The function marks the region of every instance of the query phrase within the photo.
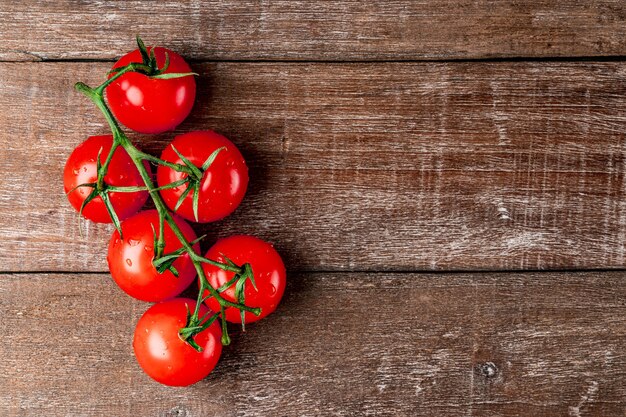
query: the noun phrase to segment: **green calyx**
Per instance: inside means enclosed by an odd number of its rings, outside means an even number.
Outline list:
[[[179,337],[187,343],[197,351],[202,353],[203,348],[196,343],[194,336],[209,328],[217,319],[221,317],[221,314],[214,314],[211,310],[202,317],[198,317],[191,313],[187,305],[187,316],[186,321],[187,325],[179,331]]]
[[[174,208],[174,212],[177,212],[187,196],[192,192],[192,207],[195,220],[199,222],[198,212],[199,200],[199,196],[202,178],[207,170],[215,160],[220,152],[226,149],[225,147],[221,147],[212,152],[210,155],[200,168],[196,167],[190,160],[183,155],[172,145],[173,150],[187,169],[188,175],[184,180],[187,186],[180,195]]]
[[[128,64],[133,66],[133,71],[141,73],[155,79],[171,79],[197,75],[199,74],[193,72],[185,73],[166,73],[170,64],[170,59],[169,54],[165,51],[165,60],[164,65],[159,69],[155,53],[155,48],[151,48],[149,52],[144,43],[139,36],[136,36],[137,45],[142,58],[142,63],[136,63]],[[117,74],[123,71],[127,67],[114,68],[107,74]]]
[[[233,278],[218,288],[216,292],[221,293],[235,285],[235,299],[238,304],[245,305],[245,285],[248,280],[257,290],[251,266],[248,262],[240,267],[222,254],[222,256],[225,260],[227,264],[221,264],[227,266],[232,270],[236,271]],[[182,339],[187,341],[192,340],[194,336],[208,328],[212,322],[206,325],[198,325],[197,318],[192,315],[188,314],[186,325],[179,332]],[[222,328],[222,345],[229,345],[231,340],[228,332],[226,318],[225,305],[220,303],[220,312],[216,314],[213,318],[220,317]],[[245,311],[249,312],[257,316],[261,313],[261,309],[248,307],[245,309],[240,309],[242,329],[245,332]],[[212,296],[210,295],[201,299],[202,303]],[[206,259],[207,263],[213,264],[216,262]],[[191,346],[198,350],[194,344],[190,343]],[[201,291],[200,296],[204,293]]]

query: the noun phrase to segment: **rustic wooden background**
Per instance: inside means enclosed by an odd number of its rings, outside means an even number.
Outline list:
[[[449,416],[626,416],[626,4],[623,0],[233,1],[0,1],[0,416],[7,416]],[[115,59],[132,48],[135,33],[148,43],[171,47],[190,59],[199,76],[199,97],[192,115],[178,130],[212,128],[230,137],[243,151],[251,168],[251,189],[241,208],[226,221],[197,228],[213,238],[237,232],[251,233],[274,242],[289,266],[289,283],[284,302],[273,316],[237,336],[211,377],[188,389],[171,389],[152,382],[136,365],[130,344],[134,323],[148,306],[123,295],[108,277],[104,254],[111,227],[85,224],[85,236],[78,235],[78,218],[62,194],[61,169],[73,147],[90,135],[108,132],[95,108],[71,88],[76,80],[99,84]],[[158,154],[173,134],[153,138],[133,135],[143,148]]]

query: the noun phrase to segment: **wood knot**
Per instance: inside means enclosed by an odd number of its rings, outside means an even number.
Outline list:
[[[499,371],[498,367],[492,362],[484,362],[486,363],[478,364],[477,366],[478,372],[484,377],[489,379],[494,378],[498,375]]]
[[[169,417],[189,417],[190,413],[184,408],[180,406],[176,406],[167,412],[166,416]]]

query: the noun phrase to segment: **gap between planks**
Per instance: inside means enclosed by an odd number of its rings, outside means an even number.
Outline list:
[[[261,58],[253,59],[201,59],[184,57],[187,62],[191,64],[232,63],[240,63],[244,64],[257,63],[314,64],[358,64],[381,63],[471,63],[526,62],[626,62],[626,55],[603,56],[599,55],[587,55],[585,56],[564,56],[542,57],[523,56],[501,57],[461,58],[447,58],[425,59],[408,58],[388,59],[352,59],[348,60],[318,59],[265,59]],[[5,59],[0,58],[0,63],[20,63],[24,62],[39,63],[114,63],[118,59],[102,58],[48,58],[38,56],[32,53],[27,54],[37,57],[33,60]],[[24,51],[14,51],[21,53],[28,53]]]

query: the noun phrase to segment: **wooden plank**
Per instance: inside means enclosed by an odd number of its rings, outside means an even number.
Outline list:
[[[132,1],[117,2],[91,1],[18,2],[3,0],[0,4],[0,60],[85,59],[113,59],[133,48],[132,39],[139,33],[149,42],[171,47],[194,59],[309,60],[414,60],[513,57],[613,56],[626,54],[626,4],[621,0],[571,0],[471,1],[465,0],[413,1],[281,1],[237,0],[180,2],[171,0],[158,2]]]
[[[251,233],[274,242],[291,270],[358,270],[620,268],[625,266],[626,215],[625,180],[626,64],[620,63],[433,63],[330,64],[224,63],[196,65],[200,86],[197,107],[179,131],[212,128],[230,137],[242,150],[249,163],[252,177],[249,193],[237,213],[224,221],[195,228],[213,238],[236,233]],[[42,63],[25,70],[21,64],[0,64],[0,126],[0,170],[4,173],[0,181],[0,269],[7,271],[107,271],[104,255],[111,228],[87,224],[83,237],[79,236],[77,217],[62,194],[62,165],[74,146],[89,135],[108,132],[101,117],[89,102],[71,89],[75,80],[98,82],[109,66],[104,63]],[[136,137],[143,148],[158,154],[173,135],[166,134],[155,137]]]
[[[181,129],[213,128],[231,137],[241,147],[251,166],[252,188],[240,211],[226,221],[198,229],[213,236],[249,231],[276,242],[291,269],[506,269],[623,267],[626,213],[624,208],[624,63],[375,64],[318,64],[304,67],[292,64],[220,64],[195,66],[200,73],[200,98],[192,117]],[[61,193],[60,170],[71,149],[87,135],[106,132],[102,119],[87,101],[71,90],[71,82],[82,78],[94,83],[106,69],[106,64],[40,64],[26,72],[17,64],[3,64],[3,94],[0,98],[2,125],[0,159],[2,189],[7,190],[0,204],[2,270],[106,270],[102,254],[111,229],[87,225],[85,238],[79,237],[76,218]],[[157,154],[171,135],[163,135],[155,139],[142,137],[143,146]]]
[[[176,390],[157,385],[141,372],[132,355],[131,337],[136,320],[149,305],[127,298],[105,274],[46,275],[40,274],[4,275],[0,281],[1,325],[6,330],[0,343],[0,414],[8,417],[81,415],[150,416],[281,416],[285,415],[496,416],[617,416],[626,413],[626,289],[624,272],[602,273],[445,274],[383,274],[327,273],[290,275],[285,299],[275,314],[234,339],[212,376],[191,388]]]

